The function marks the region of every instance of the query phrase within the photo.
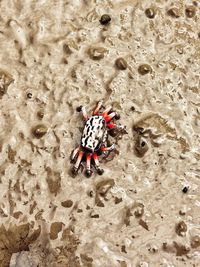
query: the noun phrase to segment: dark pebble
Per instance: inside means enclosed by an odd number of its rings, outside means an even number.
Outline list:
[[[155,17],[156,13],[154,9],[152,8],[148,8],[145,10],[145,14],[148,18],[153,19]]]
[[[125,59],[121,57],[117,59],[116,59],[115,63],[116,67],[120,70],[126,70],[127,68],[127,63]]]
[[[179,9],[175,8],[172,8],[168,10],[167,13],[168,15],[174,18],[179,18],[180,17],[180,13]]]
[[[30,99],[32,98],[32,93],[27,93],[27,98]]]
[[[182,190],[183,193],[187,193],[188,191],[188,187],[184,187]]]
[[[111,19],[111,17],[107,14],[103,14],[105,15],[102,15],[100,20],[99,20],[102,25],[106,25],[110,23]]]
[[[195,16],[196,12],[196,8],[193,6],[189,6],[185,9],[185,13],[188,18],[191,18]]]
[[[81,112],[82,108],[82,106],[80,106],[76,108],[77,113],[78,112]]]
[[[151,72],[152,71],[151,67],[147,64],[143,64],[139,66],[138,69],[139,74],[144,75],[145,75]]]
[[[40,120],[41,119],[44,117],[44,112],[45,111],[41,110],[37,112],[37,116]]]
[[[33,135],[37,138],[40,138],[44,136],[47,132],[47,127],[45,125],[41,124],[40,124],[36,126],[32,129],[32,130]]]

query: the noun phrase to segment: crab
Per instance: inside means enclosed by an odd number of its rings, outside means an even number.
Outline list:
[[[116,113],[112,111],[112,107],[110,106],[106,108],[103,112],[100,111],[104,102],[99,101],[90,118],[87,114],[85,107],[81,106],[77,108],[77,111],[82,113],[85,123],[81,138],[80,143],[72,152],[70,158],[72,163],[74,164],[72,168],[72,174],[75,175],[77,174],[84,159],[86,162],[86,169],[85,173],[87,177],[90,177],[93,173],[91,164],[92,166],[93,164],[98,174],[101,175],[103,174],[104,170],[100,168],[99,160],[98,159],[98,155],[105,153],[109,153],[115,149],[115,143],[108,147],[107,144],[107,140],[108,132],[112,129],[117,129],[121,130],[125,129],[125,126],[116,124],[111,122],[112,119],[119,119],[119,117]]]

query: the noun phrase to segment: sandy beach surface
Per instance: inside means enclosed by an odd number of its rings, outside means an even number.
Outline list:
[[[200,262],[200,100],[200,2],[185,0],[128,0],[0,0],[0,7],[0,202],[0,267],[157,267],[200,267]],[[108,144],[116,144],[116,149],[106,157],[100,155],[99,160],[104,172],[100,177],[94,169],[91,178],[85,177],[83,167],[74,178],[71,174],[70,152],[79,144],[83,128],[83,120],[81,115],[76,109],[81,105],[85,106],[89,115],[101,99],[105,107],[111,105],[121,118],[115,122],[126,126],[127,133],[113,132],[108,138]],[[103,14],[109,15],[106,20],[100,20]]]

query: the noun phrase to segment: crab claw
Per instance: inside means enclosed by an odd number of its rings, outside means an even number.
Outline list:
[[[115,144],[113,144],[109,147],[102,146],[101,149],[103,151],[113,151],[115,148]]]
[[[80,147],[78,146],[77,148],[72,151],[70,157],[70,161],[71,163],[75,163],[77,158],[77,157]]]
[[[114,145],[116,144],[112,144],[109,148],[110,151],[114,150],[116,146]]]

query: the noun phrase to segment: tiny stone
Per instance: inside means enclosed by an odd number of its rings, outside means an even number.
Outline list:
[[[158,247],[154,245],[152,246],[151,246],[149,250],[151,253],[155,253],[158,252]]]
[[[116,59],[115,63],[116,67],[120,70],[126,70],[127,68],[127,63],[125,59],[121,57],[117,59]]]
[[[200,246],[200,237],[196,235],[197,236],[192,237],[191,243],[191,247],[193,248],[196,248]]]
[[[127,253],[125,245],[122,245],[121,248],[121,252],[126,253]]]
[[[188,191],[188,187],[185,186],[182,190],[183,193],[187,193]]]
[[[41,124],[40,124],[36,126],[35,126],[32,131],[33,134],[36,138],[40,138],[44,136],[47,132],[47,127],[45,125]]]
[[[110,23],[111,19],[111,17],[107,14],[103,14],[105,15],[102,15],[100,20],[99,20],[102,25],[106,25]]]
[[[176,226],[175,229],[176,233],[180,236],[184,236],[184,235],[187,230],[187,226],[185,222],[184,221],[180,221]]]
[[[179,213],[182,217],[183,216],[187,213],[183,210],[180,210]]]
[[[94,192],[93,191],[89,191],[88,194],[88,196],[93,197],[94,196]]]
[[[148,146],[147,142],[143,140],[145,139],[143,138],[140,136],[139,136],[135,143],[135,148],[134,146],[135,154],[139,157],[143,157],[148,150],[149,149]]]
[[[30,99],[32,98],[32,93],[28,92],[30,93],[27,93],[27,98]]]
[[[77,212],[78,213],[80,213],[84,211],[82,209],[78,209]]]
[[[99,215],[97,214],[93,214],[95,215],[90,215],[91,218],[99,218]]]
[[[82,106],[80,106],[76,108],[77,113],[78,112],[81,112],[82,108]]]
[[[142,203],[138,203],[138,207],[137,205],[136,209],[134,213],[135,217],[141,217],[144,213],[144,205]]]
[[[68,200],[61,202],[61,205],[66,208],[69,208],[73,206],[73,201],[71,200]]]
[[[185,9],[185,13],[188,18],[191,18],[195,16],[196,12],[196,10],[194,6],[189,6]]]
[[[168,15],[174,18],[179,18],[180,16],[180,12],[178,8],[172,8],[168,10],[167,13]]]
[[[122,198],[115,197],[115,204],[117,204],[121,202],[122,202]]]
[[[105,54],[107,50],[103,47],[91,47],[88,51],[88,53],[91,59],[96,60],[100,60],[104,58],[104,54]]]
[[[154,9],[152,8],[147,8],[145,11],[146,16],[151,19],[153,19],[155,17],[156,13]]]
[[[139,74],[144,75],[145,75],[151,72],[152,71],[151,67],[147,64],[143,64],[139,66],[138,70]]]
[[[143,141],[142,140],[141,146],[144,147],[146,143]]]
[[[44,112],[45,111],[41,110],[37,112],[37,116],[40,120],[41,119],[44,117]]]

